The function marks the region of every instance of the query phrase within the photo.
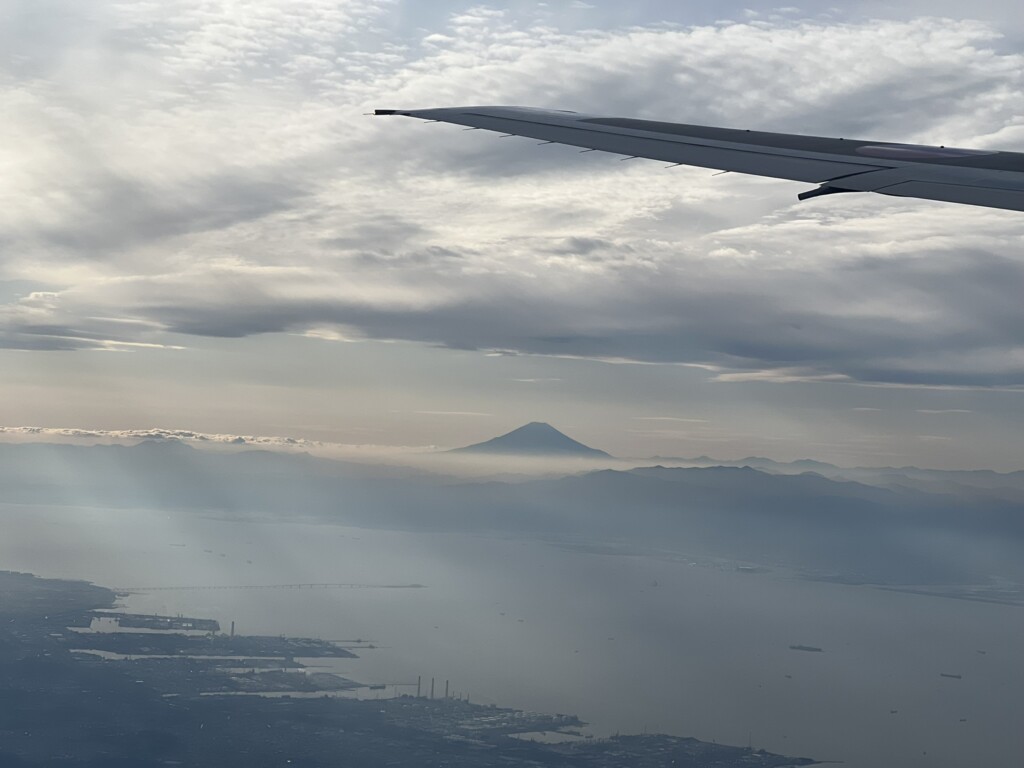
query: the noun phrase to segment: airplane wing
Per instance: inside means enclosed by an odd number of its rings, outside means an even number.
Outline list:
[[[375,115],[400,115],[536,139],[543,143],[558,143],[633,157],[648,158],[667,162],[812,183],[820,185],[797,196],[801,199],[842,192],[868,191],[900,197],[911,197],[1020,211],[1024,211],[1024,154],[1019,153],[830,138],[704,126],[519,107],[486,106],[409,110],[377,109]]]

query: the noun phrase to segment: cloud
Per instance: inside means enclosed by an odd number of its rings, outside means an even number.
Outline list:
[[[297,438],[283,437],[251,436],[206,433],[189,430],[156,428],[146,429],[112,430],[98,430],[75,428],[53,428],[33,426],[0,426],[0,434],[15,436],[39,436],[84,439],[95,438],[118,440],[175,440],[242,445],[256,445],[282,447],[298,447],[320,445],[320,443]]]
[[[685,418],[666,416],[642,416],[640,417],[634,417],[634,419],[644,421],[662,421],[669,422],[692,423],[706,423],[709,421],[705,419],[689,418]]]
[[[201,444],[261,448],[276,450],[299,450],[330,454],[367,454],[417,452],[432,448],[432,446],[384,446],[369,444],[346,444],[283,436],[241,435],[201,432],[192,430],[159,428],[112,430],[73,428],[69,427],[0,426],[0,439],[22,439],[43,438],[63,440],[98,440],[106,442],[124,442],[133,443],[147,440],[192,442]]]
[[[1,74],[10,85],[1,96],[10,138],[4,149],[3,259],[0,277],[35,286],[0,307],[0,346],[32,350],[130,349],[133,344],[186,347],[190,336],[234,338],[266,333],[302,333],[329,341],[401,339],[460,349],[702,367],[721,382],[833,382],[936,387],[1024,387],[1024,262],[1020,258],[1024,221],[1019,214],[853,195],[796,204],[799,185],[641,163],[613,163],[597,155],[412,121],[362,117],[373,106],[423,106],[495,101],[800,132],[989,147],[1024,143],[1018,96],[1024,84],[1024,55],[1002,49],[998,31],[981,23],[938,19],[828,23],[778,17],[710,26],[563,31],[523,16],[482,8],[461,12],[425,32],[391,33],[391,5],[367,1],[234,4],[179,2],[105,6],[81,17],[82,34],[67,35],[57,14],[28,30]]]
[[[413,413],[422,415],[449,416],[480,417],[489,417],[493,414],[479,412],[465,411],[448,411],[426,410],[418,410]]]

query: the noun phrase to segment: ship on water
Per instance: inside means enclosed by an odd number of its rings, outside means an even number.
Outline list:
[[[789,647],[791,650],[807,652],[814,652],[819,653],[823,652],[823,649],[819,647],[797,644],[799,645],[790,645]]]

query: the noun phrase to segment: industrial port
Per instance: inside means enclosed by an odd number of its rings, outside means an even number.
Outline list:
[[[382,683],[363,684],[335,674],[308,669],[300,659],[351,658],[355,655],[338,643],[303,638],[253,637],[220,633],[207,619],[121,614],[117,631],[91,632],[97,618],[111,619],[116,593],[87,583],[38,579],[26,574],[0,572],[0,766],[131,764],[143,768],[171,765],[216,766],[438,766],[607,768],[626,765],[644,768],[663,765],[771,768],[811,765],[816,761],[665,735],[637,735],[593,740],[580,733],[585,724],[575,715],[534,713],[471,703],[451,693],[449,681],[419,678],[412,693],[363,701],[346,695],[361,688],[382,690]]]

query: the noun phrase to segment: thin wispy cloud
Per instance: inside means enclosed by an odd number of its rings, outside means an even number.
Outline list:
[[[693,423],[708,423],[708,420],[696,418],[688,418],[668,416],[638,416],[633,419],[643,421],[668,422]]]
[[[492,414],[480,412],[466,411],[454,411],[432,410],[418,410],[413,412],[420,415],[441,416],[472,417],[490,417]]]

